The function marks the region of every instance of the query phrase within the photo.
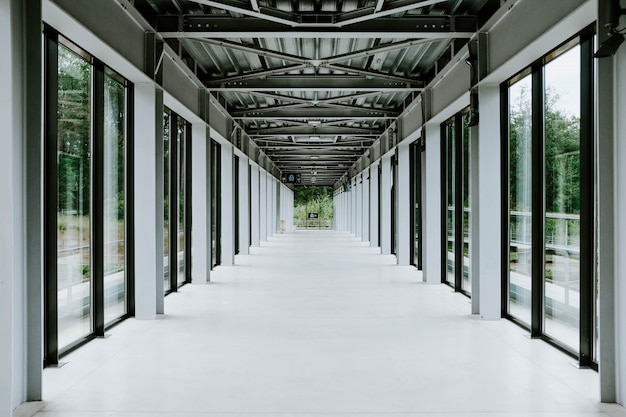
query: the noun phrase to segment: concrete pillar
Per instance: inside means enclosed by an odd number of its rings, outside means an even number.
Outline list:
[[[488,85],[479,87],[479,98],[481,119],[479,124],[478,145],[478,178],[479,184],[478,201],[473,202],[475,207],[479,207],[478,220],[478,229],[472,232],[478,234],[478,245],[475,249],[479,248],[479,274],[472,279],[479,280],[478,287],[478,293],[472,296],[479,298],[479,313],[481,318],[493,320],[501,319],[501,256],[493,256],[501,253],[501,205],[493,203],[501,201],[500,160],[500,102],[499,85]]]
[[[379,224],[379,177],[378,172],[379,162],[370,166],[370,247],[380,247]]]
[[[192,212],[193,220],[191,241],[192,245],[192,284],[203,284],[209,282],[211,245],[210,226],[210,190],[209,186],[210,172],[210,162],[208,158],[209,153],[207,149],[210,145],[210,128],[204,123],[193,123],[192,128],[192,162]]]
[[[260,236],[259,234],[260,241],[267,241],[267,199],[268,195],[267,190],[267,174],[264,169],[260,169],[260,176],[259,199],[260,203],[259,208],[259,223],[260,227],[259,230]]]
[[[259,192],[260,188],[260,176],[259,167],[256,165],[251,165],[251,184],[250,182],[251,191],[251,246],[256,247],[260,247],[260,196]]]
[[[380,220],[381,222],[381,234],[380,238],[382,254],[391,254],[391,214],[391,197],[392,175],[391,156],[382,157],[381,165],[382,164],[381,188],[382,194],[381,192],[382,199]]]
[[[441,162],[440,129],[439,125],[435,124],[427,124],[423,127],[426,136],[425,163],[424,175],[425,179],[424,201],[422,214],[423,218],[423,274],[425,282],[432,284],[437,284],[441,283],[442,275],[442,261],[441,256],[445,256],[441,252]]]
[[[233,148],[231,144],[221,144],[220,148],[221,150],[221,215],[221,265],[229,266],[234,264],[234,204],[234,177]]]
[[[274,233],[274,222],[275,200],[275,194],[274,183],[271,174],[266,173],[266,180],[267,182],[266,189],[266,240],[268,240]]]
[[[399,265],[408,266],[411,262],[411,240],[412,236],[411,213],[411,196],[412,192],[410,178],[410,149],[408,144],[402,144],[398,146],[398,174],[397,178],[398,182],[395,186],[396,194],[398,199],[397,222],[397,231],[398,239],[396,251]]]
[[[249,165],[247,157],[240,157],[239,162],[239,199],[239,209],[239,253],[243,255],[249,254],[250,241],[250,229],[249,210],[250,206],[249,195]]]
[[[141,319],[155,319],[157,314],[164,314],[164,257],[163,253],[164,205],[163,128],[163,91],[152,83],[137,83],[135,87],[135,123],[134,132],[135,150],[134,173],[135,191],[135,234],[144,243],[135,245],[135,300],[136,318]]]

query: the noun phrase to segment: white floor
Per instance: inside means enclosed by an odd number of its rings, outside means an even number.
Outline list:
[[[381,255],[349,235],[325,231],[304,231],[273,238],[250,255],[237,257],[237,266],[216,268],[210,285],[189,285],[166,298],[166,314],[161,321],[128,320],[110,331],[109,338],[96,340],[63,359],[68,364],[58,369],[44,370],[44,405],[37,417],[222,417],[279,416],[316,417],[341,416],[531,417],[626,416],[622,407],[598,403],[598,375],[594,371],[575,369],[572,359],[541,341],[528,339],[524,330],[506,321],[482,321],[470,315],[469,298],[453,293],[448,286],[423,284],[415,268],[394,266],[395,258]]]

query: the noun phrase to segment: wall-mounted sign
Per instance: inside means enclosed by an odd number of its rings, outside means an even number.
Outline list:
[[[319,217],[319,214],[317,213],[308,213],[308,218],[311,219],[315,219]]]

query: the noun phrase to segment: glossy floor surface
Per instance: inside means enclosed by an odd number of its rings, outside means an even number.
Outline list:
[[[44,404],[37,417],[231,417],[270,416],[287,417],[340,416],[533,417],[624,416],[622,407],[598,403],[598,375],[594,371],[575,369],[572,359],[543,342],[529,339],[526,332],[508,321],[484,321],[470,315],[469,298],[452,292],[448,286],[422,284],[420,274],[412,267],[395,267],[395,257],[382,255],[347,234],[311,231],[277,236],[245,256],[237,256],[235,267],[217,267],[209,285],[188,285],[166,297],[166,315],[155,321],[128,320],[110,330],[108,338],[95,340],[63,359],[66,366],[44,370]]]

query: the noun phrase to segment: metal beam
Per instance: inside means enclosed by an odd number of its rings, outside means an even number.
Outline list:
[[[296,71],[308,68],[309,66],[305,64],[296,64],[270,69],[264,69],[251,71],[237,75],[221,78],[211,80],[211,83],[227,83],[247,80],[252,79],[264,79],[265,77],[285,74],[294,71]]]
[[[388,43],[357,51],[334,56],[323,59],[323,62],[330,64],[359,58],[368,57],[381,53],[427,44],[447,39],[445,38],[429,38],[427,39],[412,39],[404,41]]]
[[[324,136],[353,135],[379,136],[383,132],[382,129],[371,129],[342,127],[323,127],[319,128],[313,127],[308,127],[293,126],[289,127],[280,127],[249,130],[246,132],[251,137],[285,135],[301,137],[305,136],[318,137]]]
[[[165,38],[340,38],[348,39],[363,38],[443,39],[460,38],[468,38],[474,35],[476,30],[476,16],[445,16],[435,15],[413,16],[405,16],[401,18],[383,18],[352,24],[348,27],[339,27],[331,25],[309,24],[302,24],[296,27],[286,24],[282,24],[260,18],[237,18],[218,16],[194,15],[185,15],[181,26],[178,20],[165,16],[159,20],[158,29],[161,36]]]
[[[339,119],[343,120],[347,119],[354,120],[364,120],[394,118],[398,116],[398,112],[389,111],[389,110],[361,108],[353,106],[345,106],[345,108],[305,107],[296,108],[292,105],[279,108],[256,109],[243,111],[231,112],[231,116],[235,119],[254,120],[298,119],[314,119],[335,120]]]
[[[252,10],[259,12],[260,10],[257,0],[250,0]]]
[[[193,40],[225,48],[238,50],[243,52],[247,52],[262,56],[279,59],[295,63],[304,64],[310,64],[310,59],[301,57],[296,55],[287,54],[251,45],[247,45],[237,42],[221,39],[201,38],[197,38]]]
[[[440,3],[446,2],[448,0],[427,0],[419,2],[415,2],[414,0],[401,0],[390,3],[390,7],[384,10],[377,11],[373,8],[374,13],[353,17],[351,17],[351,11],[337,16],[337,25],[344,26],[388,16],[394,14],[401,13],[415,9],[429,6]]]
[[[363,76],[368,77],[374,77],[402,83],[418,83],[419,81],[415,79],[404,77],[397,76],[375,71],[355,68],[353,67],[343,65],[322,63],[319,67],[330,69],[330,70],[344,72],[350,74]]]
[[[287,17],[283,17],[275,16],[263,13],[253,10],[246,8],[247,4],[243,2],[234,0],[223,0],[219,1],[209,0],[190,0],[190,1],[225,10],[260,19],[269,21],[275,23],[292,26],[297,24],[294,17],[293,19],[287,12],[283,12]]]
[[[222,83],[218,82],[208,82],[207,89],[214,91],[236,91],[247,92],[251,90],[272,92],[281,91],[358,91],[366,92],[371,91],[391,92],[396,91],[421,91],[423,86],[414,84],[374,78],[370,79],[359,76],[308,75],[299,75],[297,76],[271,76],[266,79],[260,80],[248,80]]]

